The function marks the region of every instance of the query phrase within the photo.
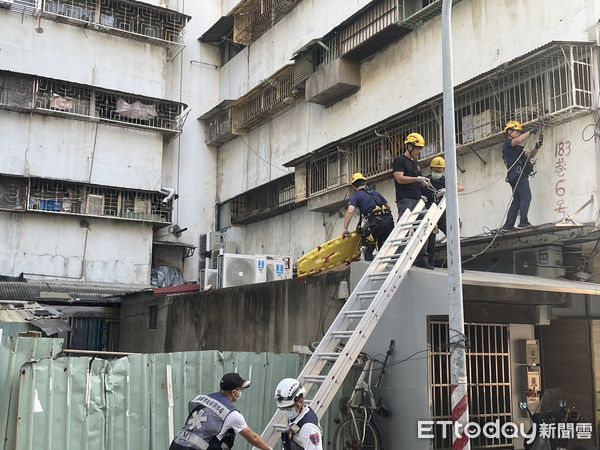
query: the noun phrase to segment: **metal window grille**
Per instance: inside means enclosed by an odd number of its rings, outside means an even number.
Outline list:
[[[466,358],[467,364],[469,407],[470,420],[481,425],[498,420],[501,425],[512,420],[509,334],[507,325],[485,324],[466,324],[465,329],[468,345]],[[448,322],[431,321],[429,327],[430,365],[430,376],[432,407],[432,421],[450,420],[451,415],[450,394],[450,361],[449,352],[451,348],[448,336]],[[488,438],[482,434],[479,438],[472,440],[470,445],[474,448],[493,448],[511,446],[512,440],[506,437]],[[439,427],[433,431],[435,436],[433,444],[435,449],[451,449],[451,435],[446,439],[442,439],[442,431]]]
[[[560,123],[587,112],[593,107],[598,90],[598,79],[594,68],[598,57],[597,50],[591,45],[558,44],[554,45],[513,64],[501,68],[457,89],[455,93],[455,114],[457,151],[461,153],[474,149],[487,147],[503,139],[502,129],[508,120],[518,120],[526,124],[541,119],[547,124]],[[391,170],[392,158],[402,151],[404,138],[411,132],[418,132],[425,137],[426,145],[421,154],[421,160],[426,161],[443,152],[442,127],[442,97],[438,95],[419,106],[404,112],[378,126],[345,140],[350,167],[343,180],[340,173],[329,169],[327,158],[337,158],[338,148],[332,147],[329,154],[309,164],[309,196],[316,196],[349,182],[348,173],[360,171],[367,177],[387,176]]]
[[[359,15],[347,26],[341,30],[340,35],[341,56],[342,56],[358,47],[385,29],[397,23],[399,19],[398,0],[384,0],[379,2]]]
[[[91,89],[53,80],[45,79],[39,79],[36,97],[35,108],[40,110],[55,111],[87,117],[89,117],[91,112],[90,107],[92,97],[92,93]]]
[[[0,209],[12,211],[25,211],[27,202],[27,179],[18,177],[4,176],[0,176]]]
[[[309,196],[315,196],[346,185],[349,180],[347,159],[344,154],[338,151],[338,152],[326,155],[320,158],[310,161],[307,166],[308,180],[308,190]]]
[[[270,78],[266,80],[259,86],[230,105],[232,109],[232,122],[234,130],[247,130],[266,120],[273,118],[276,115],[290,108],[296,103],[302,99],[301,92],[294,88],[294,74],[293,65],[289,65],[275,74]]]
[[[180,44],[183,39],[183,32],[189,18],[185,15],[177,12],[154,7],[150,5],[139,2],[119,0],[44,0],[43,11],[45,15],[67,20],[84,25],[91,24],[97,25],[97,30],[117,33],[126,36],[146,40],[160,44]]]
[[[299,3],[303,0],[248,0],[240,6],[235,19],[244,20],[244,27],[235,37],[235,42],[247,45],[256,40],[264,33],[271,28]]]
[[[34,178],[29,180],[29,196],[27,204],[27,210],[34,211],[125,219],[157,223],[171,223],[172,206],[162,204],[163,195],[159,193],[102,187],[69,182]]]
[[[232,130],[232,116],[230,108],[227,107],[211,117],[206,121],[206,143],[209,145],[219,145],[229,140],[233,137]]]
[[[270,217],[294,206],[295,190],[294,177],[291,173],[290,175],[268,183],[260,187],[244,193],[234,198],[227,202],[230,213],[230,221],[232,225],[238,225],[250,223]]]
[[[11,11],[22,14],[35,15],[39,9],[39,2],[42,0],[12,0],[10,6]]]
[[[180,132],[182,124],[181,116],[183,105],[179,103],[154,99],[147,99],[130,95],[115,93],[53,79],[39,78],[0,70],[0,109],[20,111],[33,109],[35,111],[62,115],[66,114],[83,118],[99,118],[104,121],[162,131],[165,135]]]
[[[34,89],[35,81],[33,77],[5,72],[0,72],[0,109],[4,109],[18,111],[26,111],[31,110],[33,103]]]
[[[440,14],[442,7],[442,0],[401,0],[402,2],[403,19],[402,24],[411,28],[417,27],[422,23]]]

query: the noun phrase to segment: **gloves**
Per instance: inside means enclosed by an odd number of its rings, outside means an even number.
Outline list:
[[[543,134],[541,131],[539,135],[538,142],[535,144],[535,148],[538,149],[542,146],[543,142]]]
[[[431,182],[427,177],[421,176],[417,176],[417,182],[425,186],[431,186]]]
[[[438,198],[442,198],[446,194],[446,190],[447,189],[443,188],[439,190],[438,190],[437,194]]]
[[[539,129],[535,128],[533,129],[531,129],[530,132],[531,135],[534,135],[538,133]]]

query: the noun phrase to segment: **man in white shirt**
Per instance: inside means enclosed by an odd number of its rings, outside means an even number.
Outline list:
[[[275,395],[277,406],[288,418],[288,430],[282,433],[283,450],[323,450],[322,443],[322,436],[318,418],[314,411],[310,407],[305,404],[304,395],[306,392],[304,388],[298,380],[291,378],[286,378],[281,381],[276,388]]]
[[[232,403],[240,399],[243,390],[250,386],[250,380],[244,380],[238,373],[228,373],[220,380],[220,392],[206,395],[199,395],[189,402],[189,415],[185,424],[171,444],[169,450],[215,450],[232,449],[236,433],[243,437],[253,446],[262,450],[273,450],[253,430],[249,428],[243,416]]]

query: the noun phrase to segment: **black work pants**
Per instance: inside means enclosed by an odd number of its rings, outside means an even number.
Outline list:
[[[369,217],[368,220],[370,234],[373,238],[374,242],[369,243],[366,236],[363,237],[362,242],[366,249],[364,255],[366,261],[373,261],[373,252],[376,247],[378,251],[389,236],[394,227],[394,223],[392,214],[381,214],[381,215]]]
[[[427,253],[428,259],[431,265],[434,265],[435,251],[436,238],[436,234],[432,232],[429,237],[427,245]],[[446,214],[445,212],[440,218],[437,224],[438,229],[444,233],[447,237],[446,218]]]
[[[403,213],[408,209],[413,210],[418,203],[420,199],[406,198],[401,199],[397,200],[398,214],[398,221]],[[419,259],[427,258],[428,260],[427,245],[424,245],[418,255]],[[420,215],[417,220],[422,218]]]

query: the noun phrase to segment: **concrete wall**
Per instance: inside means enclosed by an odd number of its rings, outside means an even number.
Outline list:
[[[32,16],[15,14],[3,9],[0,13],[0,19],[11,31],[2,35],[2,50],[3,56],[0,69],[31,74],[136,94],[161,98],[165,97],[166,51],[163,47],[85,28],[44,19],[40,21]],[[35,32],[38,25],[43,29],[43,33]]]
[[[29,115],[4,111],[0,111],[0,135],[12,137],[8,139],[0,139],[0,172],[15,175],[60,179],[109,186],[156,191],[161,188],[161,173],[163,137],[158,133],[108,125],[35,114]]]
[[[24,272],[27,278],[41,278],[45,277],[97,282],[148,285],[150,276],[150,251],[152,240],[152,227],[134,222],[88,218],[89,227],[80,226],[80,217],[66,217],[54,215],[50,213],[28,214],[15,214],[0,212],[0,233],[3,237],[4,244],[0,247],[0,273],[16,276]]]
[[[324,275],[301,279],[290,280],[233,288],[222,289],[195,294],[152,299],[148,297],[122,298],[120,344],[122,351],[141,352],[172,352],[205,349],[252,351],[290,352],[297,346],[306,346],[310,342],[319,339],[339,312],[342,303],[335,299],[339,283],[348,277],[348,272],[331,272]],[[158,327],[152,331],[148,329],[149,307],[153,305],[158,305]]]

